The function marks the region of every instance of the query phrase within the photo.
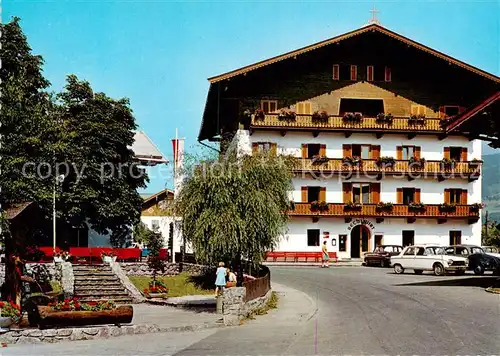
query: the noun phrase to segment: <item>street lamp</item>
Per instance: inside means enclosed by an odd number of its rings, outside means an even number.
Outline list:
[[[56,191],[59,184],[62,184],[65,178],[65,174],[61,174],[61,175],[56,176],[54,184],[53,195],[53,252],[55,255],[56,249]]]

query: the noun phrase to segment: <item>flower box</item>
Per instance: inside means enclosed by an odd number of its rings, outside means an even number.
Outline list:
[[[408,210],[412,212],[424,212],[425,210],[425,205],[422,203],[410,203],[408,207]]]
[[[468,162],[469,169],[470,168],[474,168],[475,170],[475,168],[479,167],[479,165],[483,162],[480,160],[475,159],[473,160]]]
[[[393,122],[393,118],[392,114],[388,113],[390,114],[379,113],[376,118],[376,122],[380,124],[387,124],[391,125]]]
[[[296,113],[294,111],[288,110],[281,110],[279,114],[278,115],[278,120],[283,121],[295,121],[296,117]]]
[[[425,125],[426,121],[425,116],[423,115],[413,115],[415,114],[409,116],[408,123],[410,125]]]
[[[255,109],[254,116],[255,120],[264,120],[265,118],[265,112],[261,109],[257,109],[256,111]]]
[[[327,123],[329,118],[329,116],[327,112],[323,110],[324,111],[315,111],[312,115],[312,122],[315,123]]]
[[[455,212],[456,210],[456,206],[453,204],[445,203],[441,205],[440,204],[439,209],[442,212],[450,213],[448,212]]]
[[[133,316],[133,307],[129,305],[119,306],[110,310],[88,311],[79,310],[77,311],[63,311],[55,310],[49,306],[37,306],[39,315],[38,325],[41,330],[49,327],[97,325],[110,324],[126,324],[131,323]]]
[[[362,209],[362,205],[358,203],[355,203],[349,202],[344,205],[344,210],[351,211],[360,211]]]
[[[386,157],[379,157],[376,162],[378,166],[383,168],[385,167],[389,168],[393,168],[395,164],[396,161],[395,161],[394,157],[384,156]]]
[[[327,163],[329,162],[329,158],[324,156],[316,155],[312,157],[312,163],[313,165],[317,165]]]
[[[426,161],[425,158],[420,158],[411,157],[409,161],[409,168],[412,169],[423,169]]]
[[[361,123],[363,119],[363,117],[361,113],[345,113],[343,117],[343,121],[349,123]]]
[[[441,169],[450,169],[454,168],[455,164],[455,160],[453,159],[451,159],[445,158],[441,160]]]
[[[13,324],[13,320],[11,319],[13,318],[0,316],[0,333],[4,333],[9,331],[10,330],[10,326]]]
[[[362,161],[363,160],[359,157],[344,157],[342,161],[343,165],[350,166],[348,165],[358,167],[361,165]]]
[[[382,212],[388,212],[392,211],[393,207],[393,203],[387,202],[388,203],[380,202],[377,205],[376,210]]]
[[[485,207],[485,205],[481,203],[475,203],[470,206],[470,212],[478,212]]]
[[[313,201],[311,204],[311,211],[328,211],[329,207],[327,202],[323,201],[319,202],[317,201]]]

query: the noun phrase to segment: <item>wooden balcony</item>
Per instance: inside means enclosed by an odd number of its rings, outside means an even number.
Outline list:
[[[284,133],[288,130],[305,130],[321,132],[328,131],[338,131],[347,133],[354,132],[377,132],[381,134],[385,132],[400,132],[412,134],[420,133],[437,134],[444,135],[445,132],[441,126],[441,118],[426,118],[423,124],[411,123],[409,117],[394,117],[392,123],[382,122],[373,117],[365,117],[359,122],[348,122],[344,120],[342,116],[335,115],[329,117],[327,122],[318,122],[313,120],[311,115],[307,115],[297,114],[295,120],[280,120],[277,114],[266,114],[263,119],[258,119],[253,116],[251,120],[250,129],[267,129],[280,130]]]
[[[342,159],[338,158],[332,158],[325,162],[319,163],[307,158],[300,158],[294,172],[298,173],[311,172],[317,172],[325,174],[345,174],[346,176],[351,174],[362,173],[369,175],[373,175],[374,178],[381,179],[384,175],[401,176],[406,176],[412,179],[430,177],[435,177],[441,180],[449,178],[463,178],[471,181],[476,180],[480,177],[482,162],[456,162],[448,167],[444,166],[441,161],[426,161],[421,166],[416,162],[411,163],[407,160],[396,160],[392,166],[377,163],[377,160],[371,159],[363,160],[358,164],[344,164]]]
[[[394,204],[391,209],[379,209],[376,204],[364,204],[358,209],[348,209],[343,203],[328,203],[327,209],[322,211],[311,208],[311,203],[295,203],[294,209],[288,213],[291,216],[308,216],[317,218],[322,217],[342,217],[348,220],[352,218],[369,217],[375,217],[379,223],[385,218],[406,218],[410,224],[418,218],[425,218],[438,219],[438,222],[444,222],[448,219],[467,219],[469,223],[474,223],[478,221],[480,212],[471,205],[456,205],[453,211],[441,211],[441,204],[426,204],[422,210],[413,210],[409,205],[399,204]]]

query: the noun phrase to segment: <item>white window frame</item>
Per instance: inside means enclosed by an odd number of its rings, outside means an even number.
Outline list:
[[[278,104],[277,100],[261,100],[261,111],[262,109],[265,113],[276,113],[278,110]],[[270,110],[267,112],[264,109],[264,103],[267,103],[269,108],[271,107],[271,104],[275,104],[274,105],[276,109],[273,111]]]

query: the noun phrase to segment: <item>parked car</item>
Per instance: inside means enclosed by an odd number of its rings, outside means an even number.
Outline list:
[[[405,269],[413,269],[415,274],[421,274],[425,271],[433,271],[436,276],[440,276],[450,271],[454,271],[459,274],[464,274],[468,266],[468,259],[465,257],[461,257],[452,255],[448,256],[442,246],[428,245],[415,245],[406,247],[398,256],[391,257],[391,266],[393,267],[396,274],[404,273]]]
[[[500,257],[500,251],[498,247],[492,246],[482,246],[481,248],[483,249],[485,253],[493,255],[496,257]]]
[[[444,248],[447,255],[450,255],[466,257],[468,258],[468,264],[469,270],[473,270],[476,275],[482,275],[486,271],[490,270],[494,272],[494,274],[500,274],[500,258],[493,255],[485,252],[481,247],[473,245],[455,245]]]
[[[395,256],[400,254],[404,247],[397,245],[382,245],[375,248],[373,252],[369,252],[364,254],[364,258],[363,265],[369,266],[374,265],[384,267],[390,267],[390,262],[391,256]]]

